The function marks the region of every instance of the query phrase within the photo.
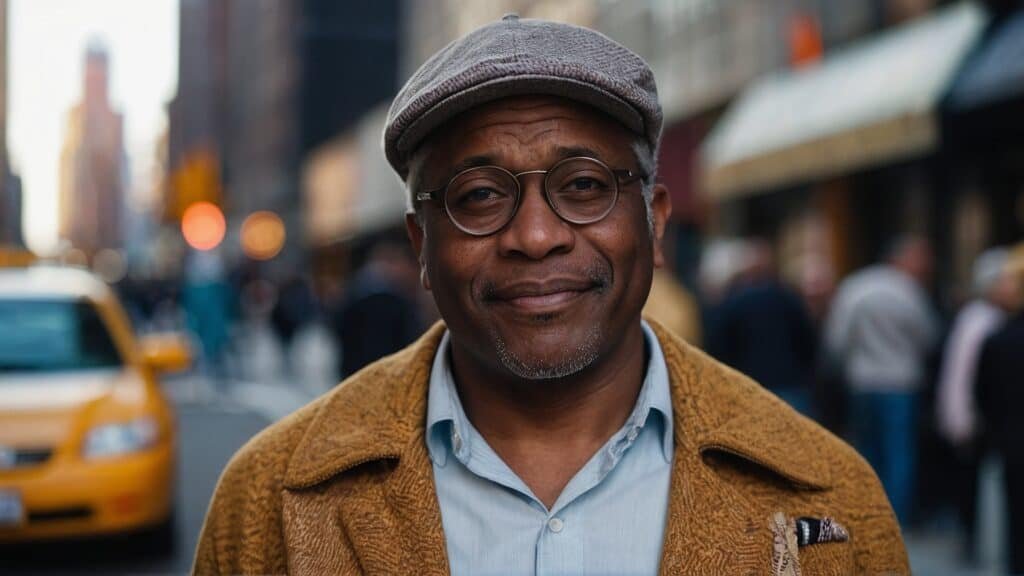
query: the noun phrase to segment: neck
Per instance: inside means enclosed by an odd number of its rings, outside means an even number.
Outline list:
[[[453,369],[460,399],[468,418],[491,444],[602,444],[624,424],[633,408],[642,385],[646,366],[643,331],[638,320],[613,347],[590,366],[579,372],[563,378],[542,380],[529,380],[518,377],[502,367],[482,363],[453,339],[451,349]]]

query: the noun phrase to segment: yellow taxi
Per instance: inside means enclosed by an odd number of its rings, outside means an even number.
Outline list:
[[[114,292],[98,278],[81,269],[41,266],[0,268],[0,543],[140,531],[172,541],[176,452],[175,420],[171,405],[160,390],[157,373],[186,368],[190,360],[186,341],[175,335],[161,335],[136,339]]]

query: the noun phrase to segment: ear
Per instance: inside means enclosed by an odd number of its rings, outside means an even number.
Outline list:
[[[653,248],[654,264],[656,268],[660,268],[664,266],[665,260],[662,244],[663,238],[667,223],[672,211],[672,203],[666,185],[658,183],[654,186],[652,194],[651,206],[652,210],[653,226]]]
[[[423,247],[425,239],[425,233],[421,224],[420,217],[412,211],[406,214],[405,222],[407,233],[420,268],[420,278],[422,286],[425,290],[430,291],[431,289],[429,278],[426,267],[426,260],[423,251]]]

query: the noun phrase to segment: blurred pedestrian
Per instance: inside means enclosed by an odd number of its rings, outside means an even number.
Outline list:
[[[1008,268],[1016,287],[1018,309],[1003,326],[985,341],[978,364],[977,379],[977,396],[988,438],[1002,459],[1008,516],[1007,523],[1010,554],[1009,573],[1024,574],[1024,441],[1024,348],[1024,310],[1019,305],[1024,284],[1024,243],[1010,257]]]
[[[665,269],[659,269],[654,272],[650,293],[643,309],[643,314],[659,321],[667,328],[691,344],[698,347],[702,345],[701,324],[701,317],[699,308],[692,294],[674,276],[671,272]]]
[[[419,271],[412,253],[407,245],[400,245],[390,239],[376,242],[370,249],[367,260],[355,275],[347,289],[340,309],[335,312],[333,322],[335,335],[341,347],[340,369],[342,377],[346,378],[368,364],[405,347],[420,335],[424,327],[420,321],[414,293],[418,288]]]
[[[765,239],[750,240],[746,251],[746,262],[735,284],[715,313],[708,334],[708,351],[718,359],[752,378],[807,416],[815,417],[812,397],[812,380],[814,375],[816,352],[816,333],[804,301],[797,292],[779,280],[776,270],[776,262],[772,248]]]
[[[281,286],[277,293],[277,298],[271,311],[271,323],[280,341],[286,363],[290,362],[292,345],[298,332],[317,317],[319,308],[318,303],[310,285],[301,275],[293,274],[288,276]],[[293,373],[295,367],[288,365],[289,371]]]
[[[772,561],[782,574],[906,574],[909,566],[899,528],[872,471],[848,446],[771,395],[640,314],[656,267],[663,266],[662,238],[671,210],[670,195],[655,173],[663,117],[651,69],[640,57],[592,29],[510,15],[444,47],[413,74],[390,108],[384,134],[385,155],[407,186],[410,210],[405,221],[422,277],[444,319],[410,347],[363,369],[317,401],[270,427],[238,452],[220,479],[197,549],[195,573],[436,574],[671,574],[762,573]]]
[[[913,503],[913,491],[917,452],[917,409],[918,391],[922,387],[926,358],[936,343],[939,333],[939,324],[924,288],[930,279],[932,267],[932,254],[928,240],[919,237],[907,236],[896,240],[887,252],[885,261],[855,273],[840,284],[826,324],[826,347],[841,364],[850,394],[850,429],[855,445],[873,466],[881,479],[897,516],[903,524],[908,523]]]
[[[186,312],[188,325],[200,343],[202,352],[201,367],[218,376],[222,376],[223,362],[222,353],[227,342],[231,293],[228,287],[223,262],[219,253],[215,251],[196,251],[191,253],[185,267],[185,281],[182,293],[182,303]]]
[[[1016,295],[1015,279],[1008,271],[1008,251],[1004,248],[994,248],[980,255],[974,265],[972,290],[975,296],[957,314],[945,346],[937,386],[936,419],[938,432],[952,447],[956,467],[946,467],[950,471],[960,520],[968,534],[969,549],[973,550],[978,468],[982,454],[975,396],[975,380],[978,358],[985,339],[998,329],[1015,305]]]

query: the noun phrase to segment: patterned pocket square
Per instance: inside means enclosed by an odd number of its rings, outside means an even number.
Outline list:
[[[829,517],[819,519],[808,517],[800,517],[795,522],[795,528],[798,546],[803,547],[814,544],[833,542],[846,542],[849,538],[849,534],[844,527]]]
[[[831,542],[845,542],[850,538],[846,529],[829,517],[820,518],[802,517],[795,520],[788,518],[781,512],[775,512],[770,521],[773,537],[772,572],[773,576],[801,576],[799,557],[799,549],[810,545]]]

